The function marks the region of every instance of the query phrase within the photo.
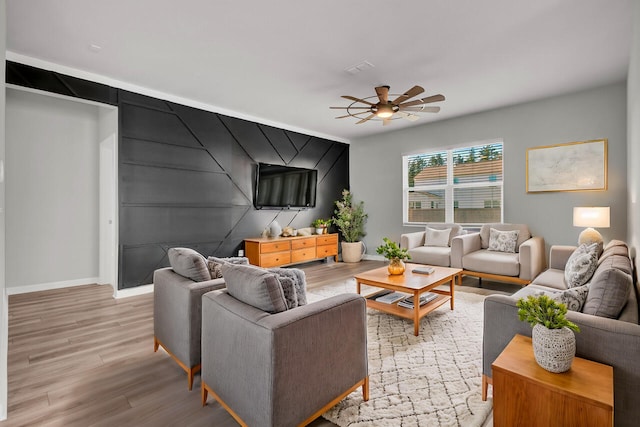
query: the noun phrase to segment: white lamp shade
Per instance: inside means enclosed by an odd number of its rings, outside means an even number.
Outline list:
[[[580,227],[585,227],[610,228],[610,207],[574,207],[573,212],[573,226]]]

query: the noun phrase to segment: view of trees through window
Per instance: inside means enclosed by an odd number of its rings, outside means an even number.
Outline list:
[[[403,180],[405,197],[404,220],[410,223],[443,222],[455,222],[463,224],[477,224],[502,221],[502,203],[503,157],[502,142],[491,143],[456,149],[422,153],[403,157],[405,176]]]

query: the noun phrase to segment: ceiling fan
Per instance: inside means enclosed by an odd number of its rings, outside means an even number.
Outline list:
[[[412,101],[408,100],[424,92],[423,88],[417,85],[407,91],[401,95],[391,95],[397,97],[392,101],[389,100],[389,92],[390,86],[386,85],[376,87],[375,89],[379,102],[375,103],[368,100],[376,96],[361,98],[345,95],[341,97],[354,102],[346,107],[329,107],[332,109],[344,109],[348,114],[336,117],[336,119],[353,117],[360,120],[355,124],[360,124],[368,121],[374,118],[381,118],[384,126],[390,124],[391,120],[402,117],[412,120],[416,120],[419,117],[413,113],[420,112],[430,112],[435,113],[439,111],[441,107],[433,106],[426,106],[425,104],[446,100],[444,96],[440,94]],[[368,114],[365,118],[357,117],[366,114]],[[365,104],[366,106],[356,105],[358,104]]]

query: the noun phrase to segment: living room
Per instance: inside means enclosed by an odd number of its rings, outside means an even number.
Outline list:
[[[319,194],[319,210],[303,212],[297,216],[287,212],[279,214],[262,212],[243,217],[242,212],[220,217],[214,217],[214,221],[240,222],[240,230],[225,222],[225,233],[209,236],[221,247],[220,255],[235,255],[243,238],[258,236],[276,215],[281,223],[299,227],[308,226],[314,217],[329,217],[342,187],[350,187],[357,200],[363,200],[369,215],[364,241],[368,248],[367,257],[375,259],[374,250],[386,236],[399,242],[400,234],[423,229],[424,225],[407,224],[403,217],[402,156],[430,148],[457,147],[501,139],[504,145],[503,221],[528,224],[533,234],[543,236],[548,250],[551,245],[575,244],[580,229],[572,225],[572,211],[575,206],[609,206],[611,210],[611,227],[601,230],[605,240],[619,239],[627,242],[633,252],[639,245],[640,214],[637,206],[640,178],[634,163],[640,149],[640,132],[637,121],[639,92],[638,83],[638,49],[632,49],[623,77],[575,90],[560,90],[522,102],[506,102],[502,105],[483,108],[421,125],[394,127],[395,122],[382,133],[377,133],[380,122],[363,123],[356,126],[353,121],[341,125],[346,128],[372,127],[358,135],[345,133],[345,137],[328,137],[329,133],[315,132],[314,139],[323,141],[317,150],[334,151],[333,160],[343,157],[343,144],[349,141],[346,168],[348,175],[333,178],[330,193]],[[607,191],[530,193],[526,191],[526,152],[531,148],[600,138],[608,139],[608,186]],[[26,52],[14,52],[7,41],[7,58],[12,62],[74,76],[73,67],[46,62],[46,58],[29,58]],[[116,285],[116,292],[150,283],[150,274],[159,261],[154,253],[152,258],[138,270],[124,270],[137,278],[124,286]],[[371,84],[368,92],[351,91],[346,83],[323,108],[330,119],[338,123],[328,106],[349,105],[339,97],[347,93],[362,97],[376,95]],[[430,86],[427,96],[441,91],[448,99],[441,106],[444,113],[451,93],[433,84],[427,74],[413,83]],[[216,110],[226,116],[247,118],[250,114],[229,114],[234,111],[243,111],[241,106],[227,106],[228,110]],[[308,135],[302,127],[289,122],[288,135]],[[634,18],[635,35],[628,45],[638,47],[638,12],[636,7]],[[163,99],[163,88],[154,86],[155,91],[138,92],[153,98]],[[92,272],[68,278],[68,282],[85,277],[100,276],[96,261]],[[536,74],[523,75],[518,85],[533,84]],[[6,288],[15,288],[15,284],[3,283],[4,301],[2,312],[6,320]],[[242,190],[245,195],[251,195],[251,180],[244,180]],[[121,222],[133,233],[139,233],[136,222]],[[111,86],[135,93],[133,86],[121,87],[113,78]],[[6,328],[3,328],[0,355],[6,350]],[[274,84],[283,92],[287,87],[274,76]],[[389,82],[399,92],[408,89],[393,82]],[[128,105],[139,106],[143,101],[129,99]],[[267,134],[266,140],[272,144],[278,139]],[[192,241],[192,239],[178,236],[173,241]],[[212,252],[211,247],[202,245],[202,253]],[[484,87],[486,97],[491,97],[491,87]],[[195,73],[206,80],[206,70]],[[162,235],[156,242],[173,240]],[[297,110],[304,109],[304,100],[300,100]],[[273,119],[266,124],[283,129],[274,125],[278,119]],[[205,101],[191,101],[190,108]],[[142,202],[128,200],[129,207]],[[98,246],[91,248],[97,260]],[[631,11],[630,4],[625,4],[621,9]],[[495,80],[505,78],[496,71]],[[125,138],[136,139],[124,130]],[[78,73],[76,77],[87,78],[87,74]],[[225,127],[234,128],[231,119]],[[134,254],[130,258],[136,260],[142,255]],[[6,8],[10,11],[13,6],[10,0]],[[237,173],[252,173],[251,168]],[[134,250],[137,242],[128,242]],[[256,99],[250,92],[246,99]],[[30,284],[47,282],[41,279]],[[241,223],[241,218],[252,219]],[[14,85],[8,90],[17,91]],[[109,85],[104,79],[100,84]]]

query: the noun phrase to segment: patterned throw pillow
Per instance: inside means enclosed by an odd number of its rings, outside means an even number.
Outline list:
[[[519,234],[519,230],[503,231],[498,230],[490,227],[490,236],[488,250],[501,252],[512,253],[516,253],[516,245],[518,238]]]
[[[306,276],[303,270],[295,268],[290,268],[274,267],[267,270],[278,275],[279,279],[286,294],[285,283],[281,283],[284,277],[290,279],[295,289],[296,298],[297,302],[296,306],[307,305],[306,290]]]
[[[568,289],[564,291],[555,294],[551,297],[557,302],[566,304],[568,310],[581,312],[584,305],[588,295],[589,291],[589,283],[584,285]]]
[[[588,282],[593,275],[597,267],[598,255],[598,250],[599,248],[597,243],[588,244],[582,244],[572,253],[567,262],[565,268],[565,281],[568,288],[572,288],[580,286]]]
[[[228,263],[240,265],[249,265],[249,260],[245,257],[231,257],[221,258],[210,256],[207,260],[207,266],[210,273],[211,279],[223,278],[221,267],[224,263]]]
[[[449,246],[449,240],[451,232],[451,228],[444,229],[440,230],[426,227],[425,234],[425,242],[424,246],[447,247]]]

